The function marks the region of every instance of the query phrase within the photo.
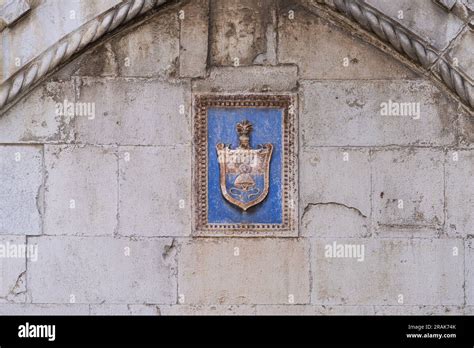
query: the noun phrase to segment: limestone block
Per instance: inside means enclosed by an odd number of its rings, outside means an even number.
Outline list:
[[[466,304],[473,306],[474,304],[474,244],[471,238],[466,242],[465,249],[465,258],[466,262],[465,269],[465,277],[466,281],[465,285],[466,299]]]
[[[182,304],[210,305],[251,304],[284,304],[292,302],[296,304],[309,302],[309,251],[308,244],[305,240],[289,239],[270,239],[220,238],[218,239],[195,239],[183,243],[179,254],[178,297]]]
[[[302,81],[301,85],[300,112],[300,120],[303,146],[365,146],[388,145],[447,145],[454,142],[453,117],[454,112],[448,101],[434,85],[426,81],[325,81],[321,82],[311,81]]]
[[[25,277],[26,267],[26,257],[25,252],[21,253],[21,249],[26,245],[26,238],[23,236],[0,236],[0,302],[6,301],[13,302],[25,302],[25,297],[24,296],[26,289]]]
[[[181,77],[201,77],[205,76],[207,63],[208,49],[209,15],[209,0],[196,0],[182,6],[180,10],[180,41],[179,64],[179,72]]]
[[[41,234],[42,226],[41,215],[42,211],[43,179],[42,158],[43,154],[43,150],[41,146],[0,146],[0,193],[0,234],[27,235],[36,235]]]
[[[471,179],[474,178],[474,150],[467,150],[463,151],[457,150],[451,150],[447,152],[446,159],[446,224],[448,233],[457,236],[461,236],[474,235],[474,181]]]
[[[90,314],[93,315],[141,315],[160,315],[160,310],[159,306],[150,304],[143,305],[139,304],[135,305],[131,304],[124,305],[126,304],[91,304],[90,307]]]
[[[368,235],[370,224],[370,194],[371,193],[369,151],[364,149],[314,148],[307,148],[301,153],[299,166],[300,176],[301,227],[303,236],[329,236],[333,237],[342,236],[358,237]]]
[[[255,315],[256,310],[256,306],[252,305],[210,305],[206,306],[194,305],[185,305],[177,304],[179,305],[160,306],[160,311],[161,315],[173,316],[178,315],[194,315],[205,316],[220,315],[218,316],[227,315]]]
[[[95,111],[96,115],[94,119],[83,117],[76,119],[77,141],[82,143],[97,144],[152,145],[166,145],[189,144],[191,140],[189,121],[190,97],[188,82],[168,83],[157,80],[129,79],[108,79],[82,78],[78,87],[80,95],[79,102],[95,103]]]
[[[464,23],[452,13],[448,13],[442,8],[431,1],[419,0],[404,0],[392,1],[364,0],[368,4],[416,34],[435,48],[440,51],[446,48],[449,43],[459,32]]]
[[[47,173],[45,195],[45,216],[44,233],[48,235],[112,235],[117,225],[117,210],[118,182],[116,148],[93,146],[79,146],[47,145],[45,149],[45,169]]]
[[[373,219],[382,229],[403,228],[413,229],[419,227],[440,228],[444,220],[444,171],[443,167],[444,155],[439,149],[418,149],[381,150],[373,152]]]
[[[458,120],[459,124],[460,131],[459,138],[460,145],[466,147],[474,147],[474,117],[466,113],[461,113]]]
[[[179,28],[178,17],[175,11],[168,11],[157,14],[145,22],[131,28],[121,35],[113,38],[106,43],[90,51],[75,62],[74,74],[82,76],[108,76],[141,77],[175,76],[179,54]]]
[[[0,115],[0,142],[5,143],[32,143],[55,142],[62,141],[66,142],[72,140],[73,136],[71,126],[71,121],[73,117],[66,112],[61,112],[57,105],[64,105],[64,101],[70,103],[74,102],[74,86],[72,81],[48,81],[35,89],[2,115]]]
[[[251,65],[254,60],[257,56],[266,52],[266,33],[267,25],[272,22],[271,9],[273,2],[272,0],[263,0],[259,1],[249,0],[211,0],[210,4],[211,8],[211,61],[213,65],[222,66],[237,65]]]
[[[89,315],[89,305],[85,304],[77,304],[73,305],[65,304],[67,305],[59,304],[31,304],[0,304],[0,315],[21,316],[44,316],[67,315]]]
[[[30,10],[30,6],[26,0],[9,0],[0,2],[0,30],[3,30],[4,26],[9,26],[17,20],[23,16]]]
[[[257,315],[268,315],[272,316],[277,315],[305,316],[324,315],[375,315],[373,306],[333,306],[311,305],[259,305],[257,308]]]
[[[280,66],[276,67],[260,66],[241,67],[237,68],[231,67],[227,67],[215,68],[211,70],[209,78],[201,80],[195,80],[192,87],[194,92],[266,92],[270,91],[275,92],[288,92],[297,89],[297,68],[294,64],[293,66]]]
[[[375,315],[397,315],[395,316],[404,315],[422,315],[431,316],[436,315],[440,316],[453,315],[464,315],[463,306],[416,306],[396,305],[391,306],[375,306]]]
[[[96,16],[108,10],[120,2],[119,0],[106,0],[102,1],[39,1],[20,21],[16,22],[14,26],[3,30],[2,35],[3,64],[0,65],[3,69],[5,80],[20,68],[16,65],[18,58],[20,61],[20,66],[23,66],[66,35],[77,29]],[[53,24],[54,30],[51,29]]]
[[[187,236],[191,234],[191,148],[186,146],[179,146],[175,147],[120,147],[120,169],[119,190],[120,194],[119,211],[119,234],[130,236]]]
[[[462,305],[464,301],[464,245],[462,240],[456,239],[398,239],[314,239],[312,246],[312,303],[327,305],[437,305]],[[364,251],[363,258],[350,256],[361,255],[349,252],[354,251],[354,246]],[[334,250],[334,242],[338,253],[330,255],[330,251]]]
[[[279,40],[278,59],[280,63],[288,63],[299,64],[299,76],[304,79],[392,79],[415,78],[416,74],[382,52],[325,20],[303,9],[292,5],[282,8],[279,15],[278,36]]]
[[[448,52],[445,56],[452,65],[457,68],[464,72],[474,81],[474,62],[472,58],[473,53],[474,49],[474,31],[472,30],[466,29],[459,39],[457,39],[453,46]]]
[[[176,263],[169,250],[173,248],[171,239],[138,240],[120,239],[108,237],[56,237],[47,237],[31,238],[32,243],[37,243],[40,252],[37,262],[28,262],[28,290],[33,303],[72,303],[82,304],[86,303],[97,304],[102,303],[131,304],[146,303],[167,304],[176,303]]]

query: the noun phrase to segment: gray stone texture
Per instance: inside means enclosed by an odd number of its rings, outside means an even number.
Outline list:
[[[446,208],[447,214],[446,219],[446,223],[448,234],[455,236],[461,236],[474,235],[474,179],[474,152],[465,150],[452,150],[447,152],[446,157]]]
[[[70,303],[85,304],[114,303],[137,304],[148,303],[167,304],[176,303],[176,263],[172,250],[172,239],[137,240],[119,239],[108,237],[40,237],[29,239],[38,245],[39,257],[36,262],[28,262],[28,290],[32,303],[51,303],[66,304]]]
[[[390,1],[366,0],[364,1],[395,21],[408,28],[426,42],[438,50],[441,51],[447,47],[450,42],[460,31],[464,22],[453,14],[449,13],[431,1],[419,0],[406,0]]]
[[[472,239],[470,239],[466,242],[465,247],[465,277],[466,283],[465,281],[466,294],[465,292],[466,298],[466,305],[474,306],[474,243]]]
[[[180,11],[180,41],[179,64],[179,73],[181,77],[203,77],[206,73],[208,54],[209,13],[210,9],[209,4],[209,0],[195,0],[183,6]]]
[[[25,302],[25,296],[26,286],[25,282],[26,262],[26,258],[24,254],[13,253],[7,251],[11,247],[17,251],[21,245],[26,245],[26,238],[23,236],[0,236],[0,246],[2,250],[2,257],[0,257],[0,303],[7,302]],[[2,303],[0,304],[0,312],[1,310]]]
[[[3,70],[3,77],[6,79],[18,70],[19,66],[16,65],[16,59],[19,58],[22,67],[36,57],[67,34],[75,30],[99,14],[104,12],[119,3],[119,0],[105,0],[103,1],[35,1],[35,6],[20,20],[16,22],[14,26],[4,29],[1,33],[3,49],[3,60],[1,66]]]
[[[169,83],[154,79],[107,79],[83,78],[78,80],[79,102],[86,103],[95,103],[95,119],[90,119],[86,117],[76,117],[75,121],[76,139],[78,143],[99,144],[144,145],[165,145],[190,144],[190,96],[188,82]],[[180,110],[181,105],[184,109]]]
[[[120,193],[119,214],[119,227],[118,231],[119,235],[136,236],[187,236],[191,234],[191,152],[190,147],[185,146],[167,147],[120,147],[120,170],[119,189]]]
[[[455,67],[466,74],[473,82],[474,80],[474,63],[472,58],[474,46],[474,34],[473,29],[466,28],[464,32],[461,35],[456,41],[453,46],[445,56],[449,61]]]
[[[85,304],[34,304],[6,304],[0,304],[0,315],[23,316],[46,316],[69,315],[73,316],[88,315],[90,314],[89,305]]]
[[[74,85],[72,81],[47,81],[13,106],[6,112],[0,116],[0,143],[50,143],[71,141],[73,136],[71,125],[72,117],[65,113],[58,113],[58,104],[64,104],[65,99],[69,102],[74,102],[75,98],[74,91]]]
[[[13,146],[0,146],[0,234],[23,235],[36,235],[41,234],[42,228],[42,215],[43,175],[43,150],[41,146],[24,146],[17,145]]]
[[[238,65],[251,65],[256,57],[266,52],[267,48],[266,41],[266,33],[267,27],[272,18],[269,14],[274,3],[274,0],[262,0],[258,1],[248,0],[210,0],[211,10],[211,64],[218,66],[227,66],[235,64],[238,58]]]
[[[381,81],[300,81],[301,92],[300,107],[300,126],[303,146],[371,146],[394,145],[448,145],[454,143],[454,130],[451,115],[452,107],[441,93],[432,83],[425,81]],[[406,116],[382,115],[382,103],[390,103],[419,103],[420,112],[419,119],[416,114]]]
[[[168,10],[153,17],[142,24],[126,30],[122,35],[114,37],[85,55],[81,56],[73,66],[72,74],[82,76],[112,76],[135,77],[155,77],[162,76],[173,77],[177,75],[178,63],[178,58],[180,54],[179,43],[179,23],[175,11]]]
[[[462,240],[431,239],[336,239],[337,244],[355,244],[364,245],[365,253],[364,261],[360,262],[355,258],[329,258],[325,256],[325,245],[332,245],[335,239],[314,239],[312,245],[312,304],[329,305],[463,305],[464,299],[464,273],[464,246]],[[400,295],[404,297],[400,304]],[[458,254],[454,255],[456,249]]]
[[[340,316],[349,315],[375,315],[374,306],[337,306],[315,305],[257,305],[257,315],[270,316],[279,315],[302,316],[329,315],[336,315]]]
[[[278,56],[278,61],[283,64],[291,63],[299,65],[299,77],[303,79],[316,79],[320,80],[341,79],[389,79],[412,78],[417,77],[414,73],[394,60],[387,60],[385,53],[355,37],[349,35],[341,29],[327,21],[310,13],[305,9],[297,7],[290,3],[290,5],[281,9],[279,14],[278,29],[278,39],[279,43]],[[334,42],[339,43],[334,46]]]
[[[236,68],[234,67],[227,67],[213,68],[208,78],[204,80],[195,80],[192,87],[194,93],[205,92],[261,92],[288,92],[297,89],[297,66],[294,65],[290,66],[285,66],[272,67],[266,66],[253,66]]]
[[[117,225],[118,168],[117,149],[112,147],[65,145],[48,145],[45,149],[45,171],[46,175],[45,188],[45,200],[44,235],[109,235],[113,235]]]
[[[299,168],[300,172],[300,205],[302,210],[301,217],[301,233],[305,236],[358,237],[367,235],[370,224],[370,214],[371,208],[370,204],[371,184],[370,179],[371,175],[369,157],[369,151],[365,149],[313,148],[315,149],[307,149],[300,154]]]
[[[0,256],[0,315],[26,315],[431,315],[474,314],[474,185],[474,120],[471,110],[450,95],[439,78],[439,62],[430,71],[419,68],[364,31],[359,31],[354,21],[332,11],[333,1],[241,0],[196,0],[172,2],[134,19],[58,66],[0,116],[0,245],[38,245],[38,260]],[[297,238],[265,238],[193,237],[193,191],[193,93],[245,94],[268,93],[297,95],[299,220]],[[0,32],[0,81],[4,81],[59,40],[120,2],[29,0],[30,10]],[[450,13],[430,0],[366,1],[368,5],[401,25],[418,40],[425,41],[466,79],[465,88],[472,88],[472,26],[462,8],[471,0],[458,0]],[[334,243],[364,245],[364,259],[325,257],[325,246]],[[59,114],[57,108],[67,102],[89,103],[95,114]],[[396,107],[416,107],[403,115],[382,115],[383,102]],[[6,95],[2,85],[0,99]]]
[[[374,220],[380,229],[401,228],[414,229],[418,227],[440,228],[444,221],[444,154],[441,150],[415,148],[395,150],[381,150],[373,152],[373,192],[372,199]]]
[[[217,239],[197,239],[182,243],[178,258],[179,262],[178,293],[183,298],[184,304],[208,305],[213,304],[286,304],[292,301],[296,304],[309,303],[309,246],[306,241],[295,239],[279,239],[275,238],[263,239],[215,238]]]
[[[4,27],[12,24],[25,14],[30,10],[30,6],[26,0],[5,0],[7,1],[2,1],[0,9],[0,30],[3,30]]]

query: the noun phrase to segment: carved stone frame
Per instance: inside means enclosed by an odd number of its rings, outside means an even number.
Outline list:
[[[193,235],[200,236],[226,236],[253,237],[267,236],[294,237],[298,235],[298,220],[297,163],[298,140],[296,135],[297,125],[297,99],[295,94],[253,94],[243,95],[202,94],[194,96],[193,136],[194,140],[193,188],[194,194],[193,210],[194,214],[193,223]],[[276,108],[283,109],[282,132],[282,224],[220,224],[208,223],[208,145],[207,140],[208,118],[208,108]]]

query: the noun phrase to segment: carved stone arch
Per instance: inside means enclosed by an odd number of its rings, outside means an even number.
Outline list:
[[[392,49],[383,50],[399,61],[434,81],[438,85],[443,84],[446,91],[460,101],[465,109],[472,113],[474,106],[474,96],[472,78],[472,72],[463,70],[446,57],[448,49],[439,50],[412,32],[411,28],[407,27],[367,4],[365,0],[294,0],[295,4],[299,4],[311,12],[323,12],[337,23],[343,24],[353,29],[355,35],[381,48],[387,45]],[[35,86],[77,55],[112,32],[126,27],[135,20],[142,16],[157,11],[166,5],[183,3],[187,1],[169,0],[124,0],[119,4],[100,14],[48,47],[39,55],[21,67],[13,74],[5,79],[0,86],[0,112],[3,113],[13,105],[18,99],[27,94]],[[450,41],[454,42],[465,31],[472,36],[472,10],[464,5],[464,22],[463,29]]]

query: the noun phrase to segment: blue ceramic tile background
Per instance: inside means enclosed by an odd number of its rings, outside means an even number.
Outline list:
[[[208,108],[208,115],[208,209],[208,223],[253,223],[282,224],[282,125],[283,109],[269,108]],[[260,144],[271,143],[274,147],[270,165],[270,183],[269,192],[264,201],[244,212],[243,210],[227,201],[222,195],[219,180],[219,166],[216,148],[217,143],[231,144],[232,149],[237,148],[239,144],[238,135],[236,131],[236,124],[246,119],[254,125],[250,137],[251,148],[256,148]]]

